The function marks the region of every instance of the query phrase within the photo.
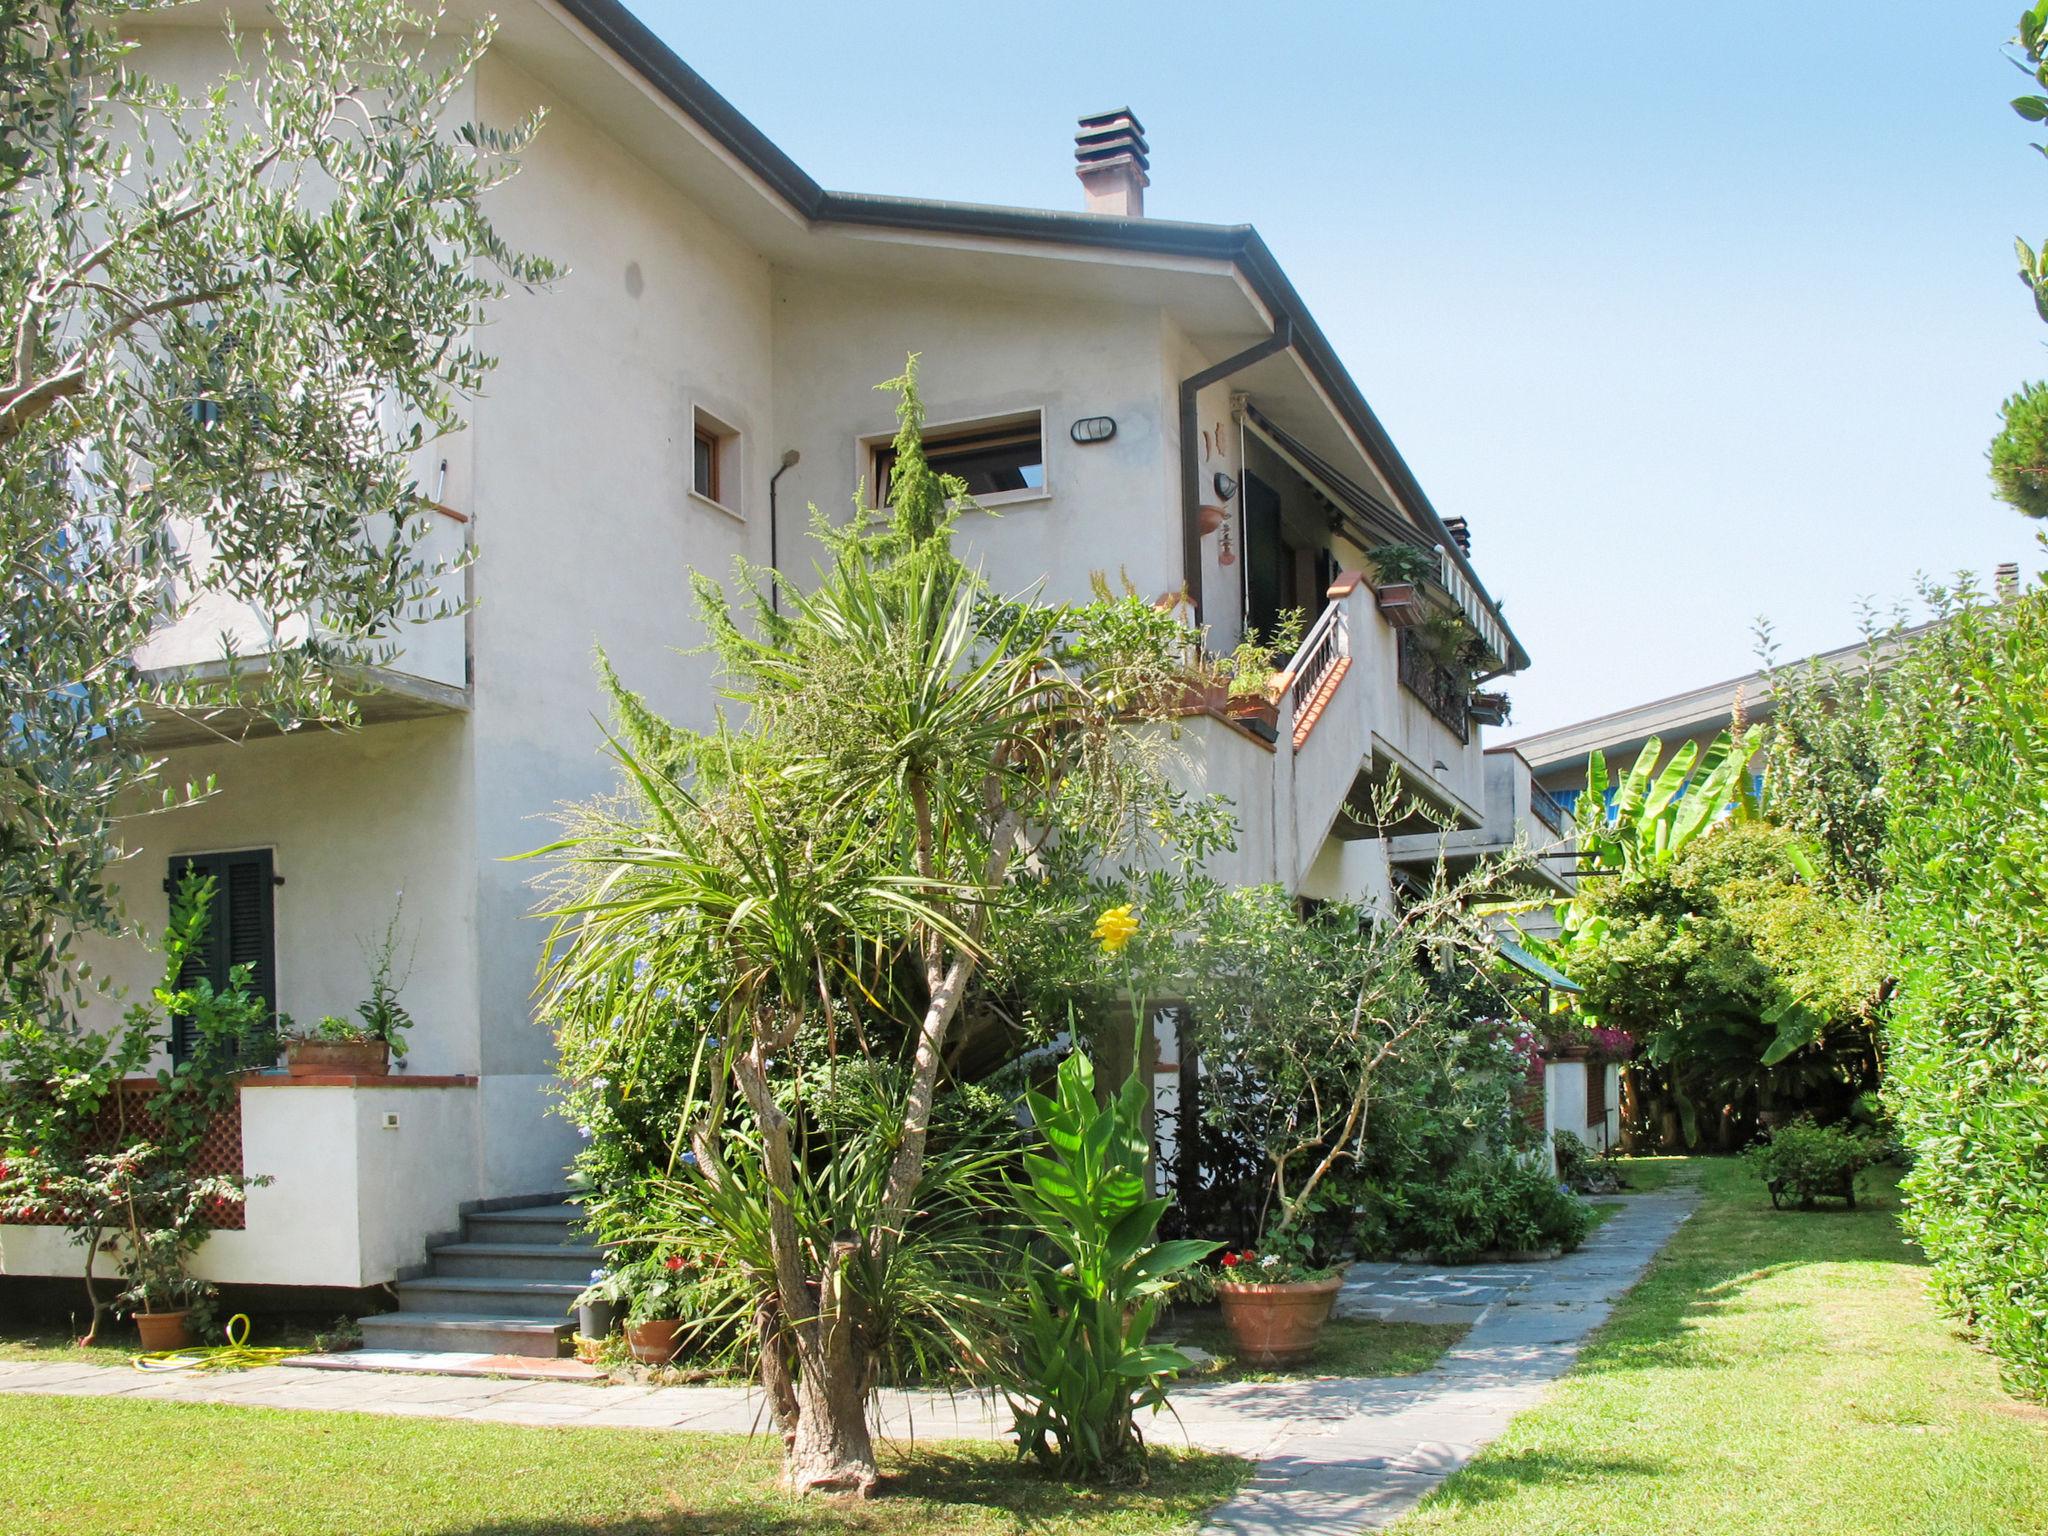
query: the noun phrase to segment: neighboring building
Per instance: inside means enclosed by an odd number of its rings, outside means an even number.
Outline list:
[[[687,573],[728,571],[736,556],[806,570],[806,502],[839,509],[855,482],[883,483],[892,402],[872,388],[921,352],[930,454],[1000,516],[970,518],[961,545],[1002,587],[1084,599],[1096,571],[1163,595],[1185,591],[1219,652],[1292,606],[1316,619],[1268,733],[1204,712],[1181,733],[1194,774],[1237,803],[1242,845],[1215,873],[1316,897],[1388,900],[1400,866],[1434,858],[1434,839],[1386,838],[1362,816],[1372,785],[1395,772],[1475,849],[1561,834],[1518,757],[1484,752],[1465,688],[1387,621],[1361,572],[1367,548],[1398,540],[1436,553],[1427,601],[1463,618],[1499,674],[1528,662],[1477,574],[1255,231],[1142,218],[1148,148],[1128,113],[1084,120],[1076,154],[1089,212],[1060,213],[825,192],[613,0],[515,0],[456,112],[503,124],[545,107],[548,127],[489,207],[504,238],[571,269],[553,293],[512,295],[497,310],[485,342],[502,361],[459,435],[435,446],[419,476],[448,510],[432,536],[447,551],[475,548],[470,612],[413,628],[365,697],[361,732],[265,734],[258,723],[160,721],[170,781],[220,779],[218,798],[131,824],[124,900],[144,928],[160,927],[172,870],[194,860],[223,877],[216,961],[251,960],[275,1008],[303,1023],[351,1012],[366,988],[359,937],[381,932],[400,889],[415,960],[402,998],[417,1022],[404,1075],[387,1080],[251,1078],[223,1156],[270,1181],[197,1257],[203,1276],[255,1284],[365,1288],[418,1274],[461,1214],[559,1192],[574,1129],[548,1113],[552,1053],[531,1012],[540,927],[527,865],[506,861],[550,839],[555,808],[611,787],[591,658],[596,643],[653,707],[696,727],[713,722],[711,661],[697,654]],[[402,1290],[408,1312],[560,1320],[560,1294],[521,1298],[492,1283],[510,1217],[434,1254],[439,1279]],[[221,38],[189,13],[140,34],[142,66],[189,91],[227,64]],[[213,610],[151,641],[143,663],[164,668],[216,664],[223,627],[262,650],[244,615]],[[13,1274],[75,1273],[79,1257],[56,1228],[0,1227],[0,1267]],[[95,966],[138,987],[150,978],[138,947],[97,944]]]
[[[1774,707],[1770,674],[1758,671],[1522,738],[1508,745],[1530,765],[1537,785],[1570,815],[1586,785],[1590,758],[1595,749],[1604,755],[1610,787],[1631,768],[1648,740],[1660,740],[1665,760],[1688,740],[1702,750],[1732,725],[1739,705],[1743,718],[1752,725],[1769,720]],[[1831,650],[1782,667],[1801,669],[1814,664],[1832,672],[1886,664],[1899,648],[1927,628],[1924,624]],[[1760,751],[1751,763],[1753,780],[1760,789],[1765,755]]]

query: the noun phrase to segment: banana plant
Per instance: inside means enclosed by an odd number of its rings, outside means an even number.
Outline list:
[[[1760,813],[1745,770],[1765,738],[1762,726],[1750,726],[1739,737],[1725,729],[1701,752],[1697,742],[1685,741],[1660,768],[1662,738],[1649,738],[1626,775],[1614,784],[1614,804],[1608,807],[1609,771],[1604,753],[1596,748],[1589,756],[1586,787],[1580,798],[1577,834],[1586,865],[1601,878],[1625,878],[1665,867],[1691,843],[1726,816],[1750,817]],[[1560,932],[1549,940],[1523,935],[1528,947],[1567,973],[1572,951],[1602,942],[1609,924],[1585,899],[1575,898],[1552,908]]]
[[[1091,1478],[1127,1474],[1141,1466],[1145,1446],[1137,1414],[1165,1406],[1169,1380],[1192,1362],[1171,1346],[1146,1341],[1173,1276],[1201,1261],[1221,1245],[1195,1240],[1155,1242],[1156,1228],[1170,1201],[1147,1196],[1146,1082],[1136,1071],[1099,1106],[1090,1058],[1077,1050],[1059,1065],[1052,1098],[1032,1091],[1026,1100],[1044,1145],[1023,1158],[1027,1178],[1019,1203],[1038,1237],[1017,1291],[1016,1350],[1003,1384],[1015,1416],[1019,1448],[1060,1476]]]

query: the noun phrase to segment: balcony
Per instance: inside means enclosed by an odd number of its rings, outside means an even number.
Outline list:
[[[444,578],[443,594],[427,603],[428,612],[400,625],[380,654],[349,677],[345,689],[366,724],[468,710],[470,695],[466,572]],[[254,608],[225,594],[208,593],[192,604],[176,623],[158,631],[136,652],[135,663],[146,675],[204,680],[229,676],[261,677],[276,649],[301,643],[313,626],[304,616],[273,624]],[[196,712],[150,711],[148,744],[163,749],[274,734],[277,727],[260,713],[238,706]],[[468,550],[469,524],[459,513],[438,508],[428,519],[418,554],[428,566],[461,560]],[[204,548],[189,548],[187,557],[197,562],[207,557]]]
[[[1527,762],[1511,747],[1489,749],[1484,755],[1484,822],[1478,829],[1399,836],[1390,839],[1390,856],[1395,865],[1432,866],[1441,857],[1453,875],[1467,872],[1483,858],[1500,856],[1519,846],[1533,855],[1533,863],[1518,879],[1519,886],[1536,895],[1571,895],[1576,888],[1571,875],[1577,859],[1571,819],[1558,802],[1536,782]]]

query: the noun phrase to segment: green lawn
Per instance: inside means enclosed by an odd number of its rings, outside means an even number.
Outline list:
[[[1157,1451],[1148,1488],[1096,1491],[1060,1485],[1017,1463],[1008,1447],[950,1444],[884,1457],[884,1495],[865,1503],[793,1502],[775,1488],[779,1447],[772,1439],[633,1430],[541,1429],[444,1421],[85,1398],[0,1396],[0,1529],[12,1536],[197,1536],[538,1536],[561,1531],[621,1536],[808,1536],[812,1533],[916,1533],[920,1536],[1160,1536],[1192,1529],[1203,1511],[1236,1491],[1248,1465],[1230,1457]]]
[[[1205,1308],[1160,1333],[1161,1340],[1192,1344],[1217,1357],[1216,1364],[1196,1369],[1184,1381],[1274,1381],[1332,1376],[1369,1377],[1410,1375],[1427,1369],[1465,1333],[1464,1325],[1432,1325],[1332,1318],[1325,1326],[1316,1357],[1300,1366],[1285,1369],[1243,1366],[1234,1359],[1233,1343],[1220,1315]]]
[[[1734,1159],[1657,1159],[1628,1166],[1636,1189],[1697,1176],[1705,1202],[1552,1395],[1395,1529],[1403,1536],[1696,1536],[2010,1536],[2048,1532],[2048,1412],[2012,1401],[2000,1391],[1992,1362],[1955,1337],[1929,1306],[1918,1256],[1899,1238],[1891,1171],[1864,1174],[1857,1211],[1773,1212],[1761,1185]]]
[[[1696,1177],[1696,1170],[1709,1160],[1677,1156],[1654,1155],[1650,1156],[1621,1157],[1610,1160],[1608,1165],[1619,1171],[1626,1187],[1622,1193],[1628,1194],[1660,1192],[1675,1182],[1686,1182]]]

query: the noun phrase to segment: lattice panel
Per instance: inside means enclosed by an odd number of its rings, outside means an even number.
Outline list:
[[[243,1171],[241,1112],[238,1095],[215,1117],[203,1136],[194,1158],[193,1172],[204,1175],[241,1175]],[[131,1137],[146,1133],[150,1122],[146,1113],[148,1101],[159,1091],[155,1081],[130,1080],[118,1090],[125,1099],[126,1119]],[[210,1203],[201,1225],[213,1230],[242,1230],[246,1223],[245,1204],[240,1200],[217,1200]],[[115,1149],[122,1120],[111,1100],[101,1111],[89,1144],[98,1153]],[[62,1225],[57,1222],[35,1222],[15,1218],[14,1225]],[[0,1215],[0,1223],[11,1220]]]

